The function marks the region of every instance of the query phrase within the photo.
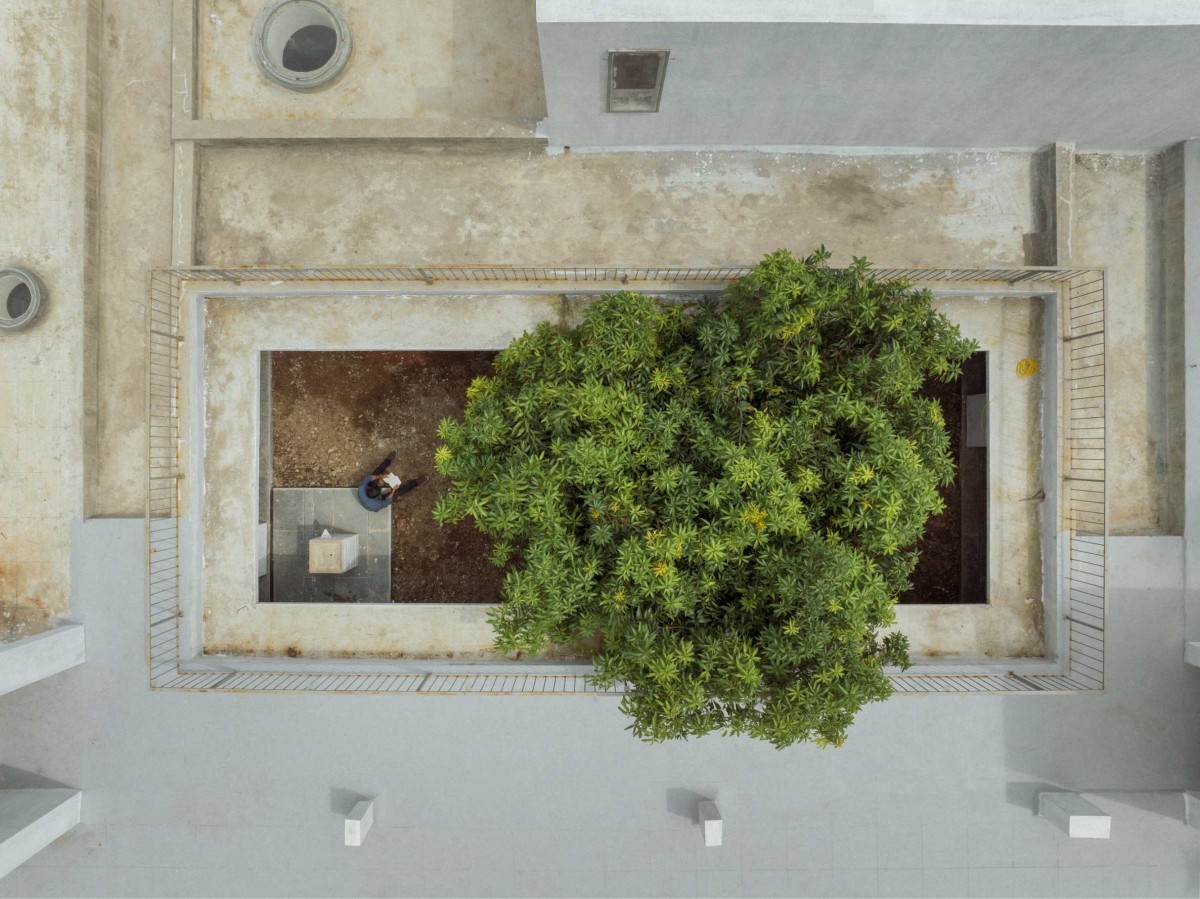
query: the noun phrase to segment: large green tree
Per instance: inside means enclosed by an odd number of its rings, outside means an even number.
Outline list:
[[[927,377],[951,381],[977,346],[932,307],[931,294],[899,281],[877,281],[864,259],[834,270],[823,247],[805,259],[777,251],[726,290],[723,301],[697,304],[665,302],[623,291],[588,306],[581,324],[568,330],[545,324],[515,341],[496,358],[494,375],[473,382],[462,422],[443,420],[436,465],[453,483],[434,513],[441,523],[468,518],[495,540],[495,564],[506,567],[501,603],[491,616],[498,650],[514,653],[598,638],[594,678],[598,685],[627,684],[622,706],[636,735],[653,741],[722,731],[765,739],[780,747],[802,740],[840,745],[858,709],[891,693],[883,665],[907,665],[907,639],[882,632],[894,622],[895,595],[906,589],[926,520],[944,509],[937,488],[955,477],[941,407],[919,393]]]

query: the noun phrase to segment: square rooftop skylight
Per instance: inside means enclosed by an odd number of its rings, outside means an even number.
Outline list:
[[[607,112],[658,112],[669,50],[637,50],[623,51],[611,50],[609,54]]]

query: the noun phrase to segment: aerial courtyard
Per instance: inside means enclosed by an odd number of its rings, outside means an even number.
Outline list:
[[[1199,784],[1200,677],[1180,649],[1196,633],[1186,564],[1195,538],[1188,385],[1197,166],[1188,82],[1177,65],[1200,23],[1075,20],[867,24],[854,18],[741,21],[732,6],[701,23],[566,0],[345,0],[276,16],[303,52],[272,36],[271,4],[218,0],[108,0],[69,12],[54,0],[17,0],[0,10],[0,59],[17,60],[0,102],[0,263],[36,271],[47,292],[40,320],[0,338],[0,651],[63,632],[87,634],[86,663],[0,698],[0,825],[13,792],[81,789],[78,824],[7,877],[0,866],[0,895],[1194,895],[1200,883],[1200,834],[1185,820],[1183,792]],[[628,732],[624,687],[589,682],[595,645],[553,645],[534,655],[496,650],[493,620],[505,571],[492,563],[496,543],[466,521],[439,526],[432,511],[454,480],[438,471],[439,421],[462,418],[469,390],[509,344],[547,322],[568,333],[602,297],[628,290],[697,309],[780,247],[804,256],[825,245],[836,269],[860,257],[933,291],[932,306],[979,346],[957,381],[923,388],[942,403],[958,475],[920,545],[924,560],[887,631],[907,634],[913,669],[885,668],[894,697],[862,709],[841,747],[771,747],[744,735],[644,744]],[[1109,840],[1078,840],[1035,813],[1046,792],[1083,796],[1112,821]],[[625,94],[609,50],[664,48],[651,112],[645,84]],[[421,484],[378,512],[360,499],[360,482],[393,451],[392,472]],[[343,824],[368,800],[377,817],[361,848],[343,844]],[[1029,103],[1031,58],[1054,49],[1044,104]],[[713,801],[725,820],[724,846],[708,848],[697,803]],[[319,567],[314,542],[339,541],[341,572]],[[874,47],[870,86],[842,66]],[[23,286],[0,311],[1,325],[28,308]],[[314,91],[287,83],[332,72]],[[1134,100],[1112,80],[1143,86]]]

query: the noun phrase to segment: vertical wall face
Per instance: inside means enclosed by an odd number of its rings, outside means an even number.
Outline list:
[[[1185,364],[1183,369],[1184,423],[1188,438],[1185,444],[1184,556],[1185,622],[1186,640],[1200,639],[1200,141],[1189,140],[1179,147],[1182,174],[1182,294]]]
[[[606,16],[594,10],[590,21],[547,21],[553,14],[549,3],[538,25],[548,112],[543,128],[551,144],[575,148],[697,146],[1032,147],[1067,138],[1089,149],[1156,148],[1200,132],[1200,91],[1190,74],[1199,28],[1195,26],[1124,28],[845,24],[767,21],[745,22],[595,21]],[[667,49],[671,52],[659,113],[605,113],[606,55],[609,49]]]
[[[1184,383],[1185,362],[1184,281],[1185,270],[1184,225],[1184,144],[1178,144],[1163,152],[1159,161],[1159,198],[1162,227],[1160,260],[1163,301],[1163,318],[1162,329],[1164,353],[1162,370],[1165,405],[1165,434],[1167,442],[1165,487],[1167,498],[1164,511],[1165,532],[1182,535],[1184,526],[1185,466],[1186,433]]]
[[[1181,362],[1177,357],[1178,335],[1171,332],[1171,300],[1166,289],[1172,265],[1168,222],[1166,164],[1161,154],[1079,154],[1075,156],[1072,241],[1074,263],[1100,265],[1106,270],[1107,296],[1105,316],[1109,394],[1108,417],[1109,431],[1108,482],[1110,534],[1117,535],[1179,534],[1183,503],[1178,487],[1181,474],[1182,435],[1172,420],[1178,417],[1179,398],[1174,386]]]
[[[95,121],[87,116],[90,77],[88,43],[98,21],[99,3],[74,4],[53,0],[10,0],[0,5],[0,60],[4,60],[5,90],[0,93],[0,221],[0,259],[32,268],[47,286],[48,298],[42,318],[26,331],[0,336],[0,535],[0,631],[4,631],[6,611],[26,618],[66,613],[70,586],[66,563],[71,519],[86,513],[94,469],[95,391],[90,374],[94,361],[93,247],[88,227],[94,220]]]

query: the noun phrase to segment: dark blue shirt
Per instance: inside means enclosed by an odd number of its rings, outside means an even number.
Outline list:
[[[358,490],[357,497],[361,505],[369,511],[375,512],[383,509],[391,505],[395,500],[395,492],[392,493],[387,496],[371,497],[367,495],[366,489],[372,480],[373,475],[367,475],[361,480]]]

